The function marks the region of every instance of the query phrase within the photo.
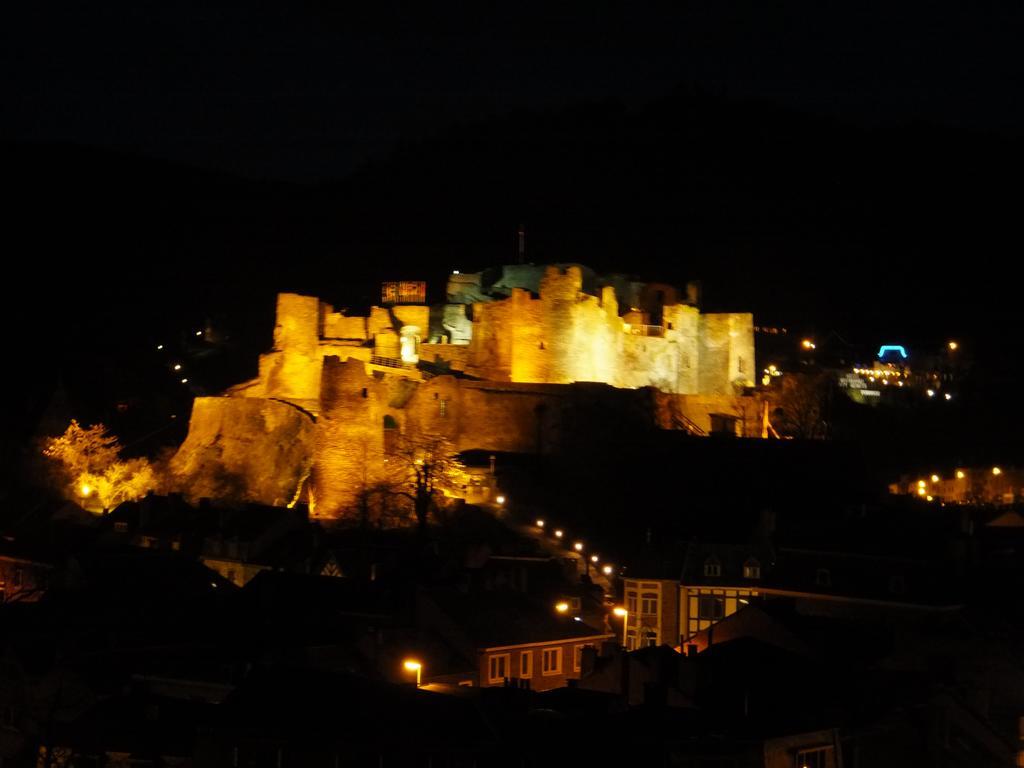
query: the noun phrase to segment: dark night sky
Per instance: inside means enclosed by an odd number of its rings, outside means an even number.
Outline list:
[[[615,100],[631,105],[662,95],[676,83],[694,83],[737,98],[750,97],[866,119],[919,118],[1014,132],[1024,125],[1019,91],[1024,65],[1018,49],[1023,11],[1017,4],[965,4],[957,11],[938,4],[687,1],[664,13],[639,8],[550,10],[549,5],[507,4],[507,11],[400,10],[390,3],[359,11],[344,3],[116,2],[49,2],[8,4],[4,11],[1,95],[6,113],[2,127],[8,138],[104,146],[262,177],[309,179],[341,176],[371,156],[387,151],[399,137],[420,136],[456,122],[503,114],[517,108],[563,107],[589,101]]]

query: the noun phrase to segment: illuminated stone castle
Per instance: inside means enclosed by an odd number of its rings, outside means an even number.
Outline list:
[[[609,408],[641,414],[655,426],[704,434],[725,429],[747,437],[761,434],[756,404],[743,390],[753,386],[754,355],[752,314],[700,314],[693,288],[685,300],[670,286],[599,277],[585,267],[516,265],[469,275],[451,275],[446,305],[402,304],[371,308],[367,315],[350,316],[313,297],[279,294],[273,349],[260,357],[259,375],[218,397],[196,398],[188,436],[172,464],[192,496],[217,495],[226,486],[256,501],[285,505],[307,493],[320,517],[345,515],[357,488],[368,484],[383,461],[389,435],[440,435],[457,448],[533,453],[557,450],[576,414]]]

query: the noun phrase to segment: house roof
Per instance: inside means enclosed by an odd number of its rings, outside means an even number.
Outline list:
[[[463,593],[452,590],[437,590],[430,593],[428,597],[461,631],[478,649],[487,649],[546,643],[585,638],[611,636],[568,615],[558,614],[551,605],[541,603],[519,593],[510,592]]]

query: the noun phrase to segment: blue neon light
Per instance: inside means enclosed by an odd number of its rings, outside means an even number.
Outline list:
[[[879,350],[878,357],[880,359],[888,352],[898,352],[903,359],[907,359],[908,355],[903,345],[882,345]]]

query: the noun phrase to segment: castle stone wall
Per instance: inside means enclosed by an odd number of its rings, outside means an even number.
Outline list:
[[[312,417],[294,406],[268,399],[224,397],[199,397],[194,400],[187,438],[172,459],[171,468],[182,493],[191,498],[238,498],[271,505],[284,506],[293,500],[312,466],[314,441],[314,423]]]

